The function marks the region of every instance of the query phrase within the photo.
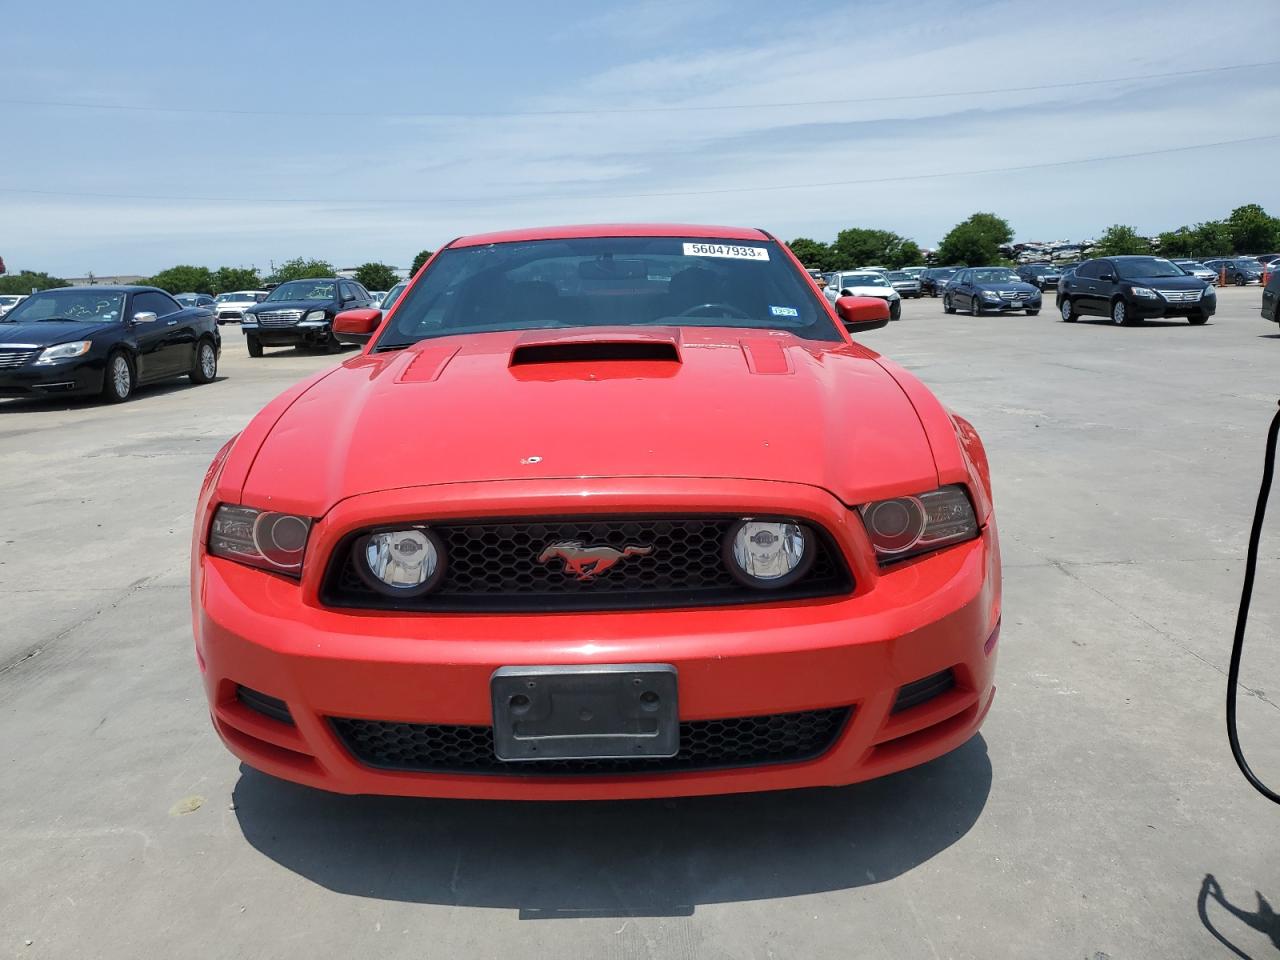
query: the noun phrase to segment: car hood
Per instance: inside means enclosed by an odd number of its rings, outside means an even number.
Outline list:
[[[920,417],[895,377],[865,348],[844,343],[819,344],[776,331],[598,328],[592,330],[512,332],[431,339],[402,351],[356,356],[310,386],[280,416],[259,447],[242,489],[242,502],[320,516],[344,497],[394,488],[479,481],[604,477],[701,477],[785,481],[823,487],[848,504],[937,485],[937,469]],[[567,344],[607,350],[616,358],[569,362],[555,359],[554,350]],[[637,351],[671,350],[672,359],[636,359]]]
[[[117,325],[109,323],[74,321],[22,322],[0,322],[0,347],[10,344],[28,344],[40,346],[47,346],[82,339],[91,339],[94,333],[101,335],[105,330],[114,330]]]
[[[260,311],[292,310],[296,309],[304,311],[322,309],[331,309],[335,307],[335,303],[331,301],[319,301],[309,300],[287,301],[278,301],[255,303],[249,305],[256,308]]]
[[[884,298],[889,297],[895,292],[893,288],[875,285],[868,286],[856,285],[854,286],[846,285],[839,288],[842,290],[849,290],[853,296],[867,296]]]
[[[1011,292],[1031,295],[1040,293],[1039,288],[1032,284],[1019,281],[1017,282],[987,283],[974,284],[975,288],[982,291],[995,292]]]

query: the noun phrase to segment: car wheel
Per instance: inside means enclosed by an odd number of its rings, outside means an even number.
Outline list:
[[[1027,316],[1035,316],[1039,314],[1039,309],[1027,309],[1025,312]]]
[[[342,348],[342,344],[332,332],[329,332],[327,340],[320,346],[325,353],[332,355],[341,352]]]
[[[1121,326],[1127,325],[1129,321],[1127,310],[1127,304],[1123,298],[1118,298],[1112,303],[1111,314],[1111,318],[1114,325]]]
[[[1074,323],[1078,318],[1078,313],[1076,312],[1070,297],[1064,297],[1060,305],[1060,311],[1063,322]]]
[[[956,311],[951,302],[949,295],[943,295],[943,309],[945,314],[954,314]]]
[[[1208,319],[1208,315],[1203,313],[1199,313],[1195,314],[1188,315],[1188,322],[1192,325],[1202,325],[1206,323]]]
[[[216,377],[218,357],[213,342],[207,339],[203,339],[198,343],[192,367],[188,375],[190,380],[195,384],[206,384],[213,381]]]
[[[134,386],[133,368],[126,354],[116,350],[107,360],[101,399],[108,403],[122,403],[131,396]]]
[[[901,300],[890,303],[890,317],[891,321],[896,321],[900,319],[901,315]]]
[[[250,357],[263,357],[263,347],[261,342],[257,335],[251,333],[246,335],[246,342],[248,353]]]
[[[970,315],[973,317],[979,317],[981,314],[981,307],[977,297],[971,297],[970,302]]]
[[[1235,282],[1237,286],[1243,287],[1248,283],[1247,279],[1242,275],[1237,275]]]

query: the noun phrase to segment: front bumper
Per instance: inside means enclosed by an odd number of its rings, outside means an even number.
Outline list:
[[[103,389],[104,360],[79,358],[74,361],[37,366],[32,363],[17,368],[0,371],[0,398],[43,396],[96,394]]]
[[[850,511],[824,492],[786,484],[738,483],[755,511],[772,498],[780,509],[824,523],[846,554],[857,584],[852,594],[835,598],[733,607],[599,613],[421,615],[325,609],[317,600],[324,555],[361,512],[348,499],[315,525],[304,580],[299,584],[194,550],[192,584],[195,646],[215,727],[230,750],[249,765],[279,777],[335,792],[494,799],[612,799],[742,792],[853,783],[917,765],[956,748],[977,732],[994,697],[995,638],[1000,618],[1000,560],[995,528],[989,524],[978,539],[880,572]],[[336,733],[330,718],[487,727],[491,724],[490,677],[499,666],[620,664],[665,663],[677,668],[681,722],[852,707],[852,717],[826,752],[802,762],[663,773],[633,772],[592,775],[444,773],[378,769],[360,764]],[[955,688],[909,710],[891,712],[899,688],[949,668],[955,676]],[[236,699],[238,684],[285,702],[295,724],[273,720]],[[466,491],[454,491],[459,516],[476,510]],[[717,508],[701,499],[696,509]]]
[[[1026,310],[1039,310],[1042,306],[1042,297],[1029,298],[1017,304],[1007,300],[993,301],[983,299],[979,300],[981,312],[988,313],[1019,312]]]
[[[1156,319],[1170,317],[1182,317],[1198,315],[1213,316],[1216,312],[1217,296],[1189,302],[1169,302],[1162,298],[1155,300],[1145,298],[1131,297],[1127,301],[1131,314],[1141,319]]]
[[[246,335],[253,333],[263,345],[273,347],[325,343],[329,338],[331,327],[330,321],[318,322],[300,322],[283,326],[262,327],[257,321],[247,318],[241,321],[241,329]]]

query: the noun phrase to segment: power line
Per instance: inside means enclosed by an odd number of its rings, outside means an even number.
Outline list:
[[[883,103],[1071,89],[1140,81],[1169,79],[1279,66],[1280,60],[1117,77],[1022,86],[838,99],[694,105],[515,111],[466,111],[398,112],[269,110],[226,108],[178,107],[34,99],[0,98],[0,105],[148,113],[307,118],[421,119],[426,120],[606,116],[813,107],[824,107],[857,104]]]
[[[1149,157],[1220,147],[1258,143],[1280,139],[1280,132],[1251,137],[1178,146],[1125,153],[997,167],[821,182],[779,184],[699,190],[604,194],[547,194],[497,197],[389,198],[282,198],[140,194],[84,192],[0,187],[0,193],[77,198],[185,202],[208,202],[337,205],[417,205],[510,203],[534,200],[613,200],[687,197],[872,185],[1018,172]]]

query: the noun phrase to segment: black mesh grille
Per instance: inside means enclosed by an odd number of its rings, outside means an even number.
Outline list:
[[[321,599],[329,605],[344,607],[443,611],[482,610],[614,609],[727,604],[836,595],[852,590],[852,581],[836,549],[824,532],[817,531],[814,562],[804,577],[787,587],[765,591],[742,585],[731,576],[721,555],[724,537],[737,518],[727,517],[624,518],[561,519],[541,521],[492,521],[430,526],[445,545],[447,571],[439,587],[420,599],[389,598],[371,589],[358,575],[352,553],[353,536],[338,545],[326,576]],[[562,541],[627,553],[604,572],[589,579],[578,579],[558,556],[539,560],[547,548]]]
[[[343,743],[360,762],[378,768],[426,772],[458,772],[511,775],[578,775],[637,774],[796,762],[823,754],[834,742],[849,716],[850,707],[753,717],[681,722],[679,752],[672,758],[536,761],[508,763],[495,758],[491,727],[421,724],[334,718],[330,720]]]
[[[899,689],[892,711],[896,713],[922,704],[946,692],[955,686],[955,675],[951,668],[905,685]]]

